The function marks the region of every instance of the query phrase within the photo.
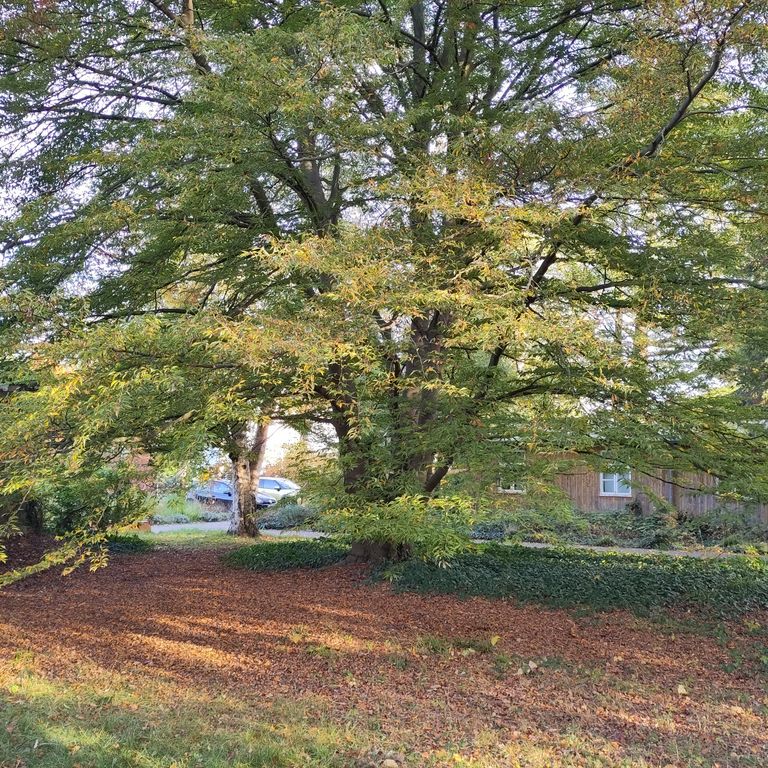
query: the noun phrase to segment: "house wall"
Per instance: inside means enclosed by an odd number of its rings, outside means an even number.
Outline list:
[[[673,478],[672,489],[672,504],[685,516],[693,517],[711,512],[717,509],[724,509],[736,512],[750,512],[757,522],[768,524],[768,504],[744,504],[727,501],[717,496],[715,492],[718,482],[716,477],[703,472],[698,473],[683,473],[678,477]],[[710,493],[693,490],[699,488],[712,488],[714,492]]]
[[[576,467],[555,477],[555,481],[577,508],[590,511],[622,510],[633,501],[639,503],[643,511],[649,511],[652,503],[653,495],[665,498],[665,484],[659,479],[634,473],[632,477],[632,496],[605,496],[600,494],[600,473],[586,467]]]
[[[717,478],[704,472],[692,473],[674,473],[670,471],[660,471],[658,478],[632,472],[632,496],[601,496],[600,491],[600,473],[586,466],[576,466],[556,476],[555,481],[572,502],[576,508],[588,511],[624,510],[630,502],[636,501],[645,514],[653,509],[655,498],[662,498],[670,503],[685,516],[693,517],[711,512],[717,509],[729,509],[735,512],[747,512],[752,514],[756,521],[768,524],[768,504],[747,505],[726,501],[716,495]],[[713,493],[701,492],[699,488],[713,488]]]

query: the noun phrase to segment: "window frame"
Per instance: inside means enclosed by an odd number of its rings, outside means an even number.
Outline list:
[[[633,494],[632,481],[632,474],[629,470],[625,473],[617,472],[599,472],[599,496],[604,497],[632,498]],[[613,478],[613,491],[605,491],[605,480],[609,477]],[[620,479],[627,488],[627,492],[619,492],[619,486]]]
[[[508,485],[502,485],[501,479],[498,479],[496,489],[499,494],[524,494],[527,492],[524,486],[522,486],[516,481],[515,481]]]

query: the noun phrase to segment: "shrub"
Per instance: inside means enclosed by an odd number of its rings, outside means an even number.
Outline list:
[[[501,513],[489,513],[473,525],[470,532],[471,538],[476,539],[498,541],[510,538],[528,541],[560,542],[564,539],[575,541],[583,540],[588,533],[589,525],[584,516],[576,512],[568,504],[558,504],[542,508],[529,506],[505,511]]]
[[[260,517],[258,522],[260,528],[283,530],[290,528],[306,527],[313,523],[317,515],[313,509],[295,502],[285,502],[277,504]]]
[[[457,497],[439,498],[426,498],[422,496],[401,496],[389,503],[371,504],[355,508],[333,510],[322,517],[322,522],[331,531],[343,534],[352,541],[390,542],[395,548],[408,547],[418,556],[439,562],[472,547],[470,531],[477,518],[471,500]]]
[[[195,500],[189,500],[178,494],[167,494],[157,500],[152,516],[152,522],[159,524],[178,523],[205,521],[211,510]]]
[[[749,512],[718,509],[712,511],[689,518],[681,523],[681,529],[699,544],[708,545],[734,546],[749,542],[756,543],[768,541],[768,527],[754,520]]]
[[[148,516],[150,500],[136,483],[136,475],[132,467],[118,464],[101,467],[97,470],[60,478],[56,483],[48,482],[40,485],[39,499],[44,511],[46,527],[59,535],[81,530],[105,530],[114,525],[137,520]]]
[[[204,508],[200,513],[200,520],[204,522],[221,522],[229,520],[231,517],[231,512],[226,510],[206,509]]]
[[[231,516],[231,511],[214,505],[204,505],[195,500],[188,500],[176,495],[169,495],[161,498],[157,503],[156,508],[152,516],[152,522],[159,524],[177,524],[193,522],[218,522],[228,520]]]
[[[143,553],[152,550],[153,546],[150,542],[135,535],[113,534],[108,536],[106,541],[109,554]]]
[[[503,520],[489,520],[487,521],[481,521],[475,524],[471,529],[471,536],[474,539],[487,540],[501,540],[507,538],[510,534],[511,527],[509,523]]]
[[[621,546],[662,549],[677,545],[686,539],[685,532],[677,526],[674,512],[671,508],[661,507],[649,515],[643,515],[630,509],[582,512],[574,513],[580,524],[560,529],[561,541],[606,546]]]
[[[223,561],[229,566],[258,571],[267,571],[286,570],[296,568],[319,568],[337,563],[346,555],[348,548],[336,542],[325,540],[297,540],[292,541],[266,541],[234,550],[223,557]]]
[[[721,559],[702,559],[656,555],[643,556],[564,549],[535,549],[491,544],[481,546],[478,552],[461,554],[442,567],[415,560],[390,566],[385,573],[399,589],[425,592],[454,593],[465,596],[508,597],[563,606],[583,604],[602,609],[626,608],[644,611],[661,607],[698,607],[723,613],[768,607],[768,562],[740,557]]]
[[[740,550],[768,542],[768,528],[763,524],[756,523],[749,513],[719,510],[680,522],[676,510],[661,502],[652,513],[643,515],[629,507],[617,510],[599,511],[575,511],[564,506],[544,509],[524,507],[485,517],[474,524],[470,532],[470,538],[493,541],[508,539],[548,543],[575,543],[604,546],[620,546],[656,549],[666,549],[684,546],[722,546]]]
[[[560,504],[555,506],[543,509],[533,508],[523,508],[510,515],[506,518],[513,532],[517,537],[525,539],[538,537],[542,540],[549,540],[566,537],[580,538],[588,531],[588,524],[584,516],[575,511],[570,504]]]
[[[190,519],[187,515],[178,513],[154,513],[151,519],[152,523],[157,524],[180,524],[189,523]]]
[[[677,514],[675,509],[667,503],[662,503],[657,506],[652,513],[646,516],[637,515],[637,525],[640,535],[638,546],[645,548],[656,548],[660,549],[669,548],[680,541],[681,533],[677,525]]]

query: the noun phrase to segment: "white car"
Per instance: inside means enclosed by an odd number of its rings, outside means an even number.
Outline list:
[[[280,477],[261,477],[259,480],[258,490],[260,495],[271,497],[277,501],[285,497],[298,495],[301,489],[297,484],[290,480]]]

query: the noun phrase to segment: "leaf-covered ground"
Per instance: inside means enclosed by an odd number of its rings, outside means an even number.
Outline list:
[[[404,752],[408,765],[501,766],[762,766],[768,764],[767,615],[755,615],[732,624],[706,624],[683,618],[652,621],[624,613],[580,614],[499,600],[394,593],[388,585],[367,583],[364,571],[354,566],[262,573],[225,568],[216,549],[170,549],[115,557],[110,567],[93,574],[78,572],[64,579],[50,572],[0,591],[0,679],[3,700],[0,734],[0,766],[48,768],[274,766],[355,767],[370,751],[392,749]]]

